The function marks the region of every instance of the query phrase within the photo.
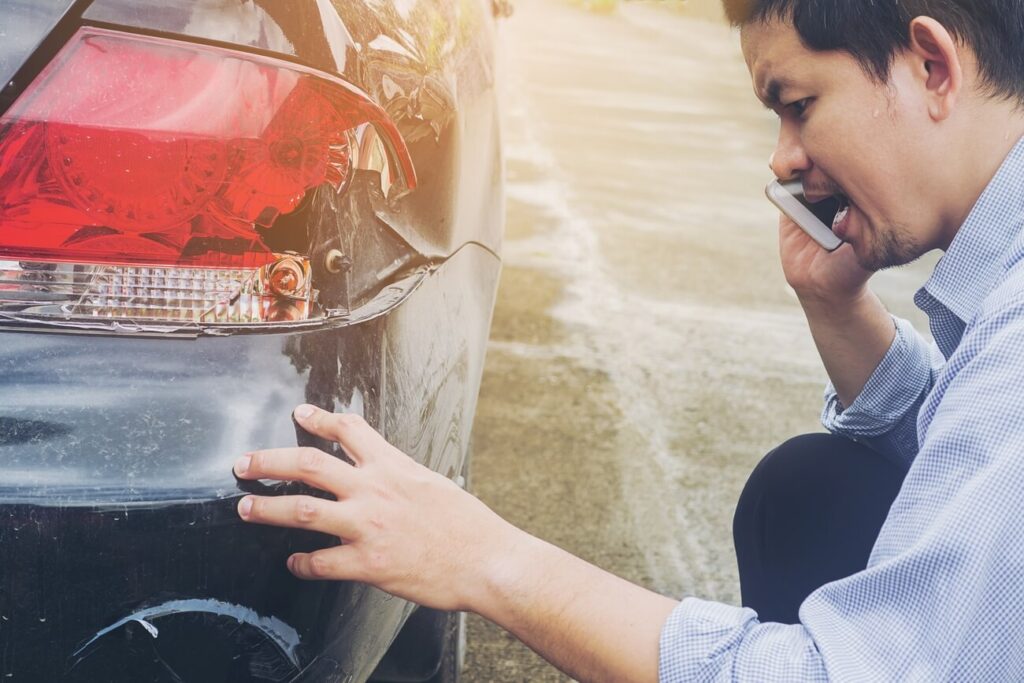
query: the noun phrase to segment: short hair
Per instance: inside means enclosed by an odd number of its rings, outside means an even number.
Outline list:
[[[895,55],[910,45],[909,25],[914,17],[928,16],[942,24],[958,42],[969,47],[977,58],[984,91],[995,97],[1015,99],[1024,105],[1024,0],[722,0],[727,18],[733,26],[776,20],[791,23],[807,48],[819,51],[841,50],[851,54],[866,72],[880,82],[887,82]]]

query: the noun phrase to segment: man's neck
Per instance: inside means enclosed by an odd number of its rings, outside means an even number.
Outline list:
[[[945,251],[966,220],[969,214],[1011,150],[1024,135],[1024,111],[1008,102],[988,100],[971,109],[969,117],[962,118],[958,125],[964,127],[959,137],[963,142],[958,151],[950,154],[945,164],[947,179],[945,186],[952,189],[946,205],[950,209],[942,216],[943,230],[943,243],[940,247]]]

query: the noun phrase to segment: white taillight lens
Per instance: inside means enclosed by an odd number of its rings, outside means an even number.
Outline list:
[[[297,321],[306,319],[310,311],[309,261],[298,256],[285,255],[259,268],[218,269],[165,266],[124,266],[108,264],[87,265],[53,262],[0,262],[0,303],[18,303],[24,312],[77,319],[116,319],[236,324]]]

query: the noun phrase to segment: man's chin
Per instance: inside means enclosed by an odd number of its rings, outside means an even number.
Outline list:
[[[852,244],[857,261],[861,268],[873,272],[902,266],[912,262],[919,258],[923,253],[913,243],[889,240],[883,245],[875,245],[871,248],[865,249],[863,244]]]
[[[879,255],[874,253],[863,254],[855,249],[855,255],[859,266],[865,270],[875,272],[892,266],[890,263]]]

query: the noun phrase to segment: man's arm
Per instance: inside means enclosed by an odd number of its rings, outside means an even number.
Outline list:
[[[780,223],[780,246],[781,262],[788,282],[799,298],[820,356],[831,381],[822,417],[823,425],[830,431],[862,442],[877,450],[910,462],[919,450],[916,425],[918,412],[944,360],[907,322],[894,319],[867,285],[871,272],[861,268],[851,246],[845,244],[833,253],[824,251],[784,216]]]
[[[902,492],[876,542],[868,569],[817,589],[801,605],[799,624],[760,623],[752,610],[689,598],[678,604],[617,579],[515,529],[467,492],[391,447],[360,418],[317,411],[296,418],[309,431],[342,443],[355,466],[311,448],[256,452],[235,466],[240,477],[300,480],[336,494],[338,501],[301,496],[275,498],[246,496],[238,507],[246,520],[317,530],[343,538],[345,545],[291,557],[289,567],[300,578],[358,580],[435,608],[473,610],[509,629],[563,670],[583,681],[688,680],[942,680],[1022,680],[1024,665],[1010,645],[1024,638],[1019,616],[1024,599],[1014,568],[1024,566],[1024,467],[1020,466],[1024,429],[1016,402],[1024,360],[1024,303],[1018,303],[969,328],[951,363],[959,370],[938,383],[927,437]]]
[[[866,288],[849,299],[824,300],[809,296],[800,299],[815,344],[841,404],[846,408],[852,405],[890,348],[896,335],[896,329],[893,319],[876,295]]]
[[[852,405],[891,346],[896,334],[893,320],[879,299],[866,285],[873,273],[860,267],[851,245],[844,245],[834,252],[826,252],[787,217],[782,215],[779,228],[780,260],[788,283],[796,293],[804,311],[821,359],[843,406]]]
[[[305,496],[270,497],[246,496],[239,504],[240,515],[248,521],[315,530],[343,539],[342,546],[290,557],[288,566],[295,575],[308,579],[341,579],[367,582],[393,594],[437,609],[475,612],[511,632],[561,670],[581,681],[654,681],[658,679],[659,638],[664,622],[678,603],[616,577],[514,527],[449,480],[415,462],[389,444],[363,420],[355,415],[332,414],[305,406],[296,411],[296,420],[308,431],[341,444],[355,466],[315,449],[293,448],[256,452],[243,457],[234,468],[239,478],[297,480],[336,495],[337,501]]]
[[[492,566],[479,594],[468,601],[467,608],[506,629],[561,670],[580,681],[658,681],[659,639],[663,625],[678,603],[613,575],[545,542],[520,532],[519,545],[508,549],[495,559],[502,566]]]

